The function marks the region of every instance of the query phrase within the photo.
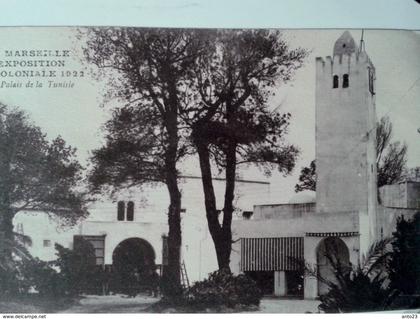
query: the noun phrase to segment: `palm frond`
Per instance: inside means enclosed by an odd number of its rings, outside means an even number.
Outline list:
[[[369,275],[375,275],[379,272],[385,271],[386,264],[389,259],[391,255],[392,249],[391,245],[393,238],[385,238],[381,240],[372,244],[369,248],[368,252],[362,257],[361,264],[361,269],[364,274]]]

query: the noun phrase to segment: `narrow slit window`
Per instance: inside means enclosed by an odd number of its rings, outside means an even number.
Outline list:
[[[117,205],[117,219],[118,221],[122,221],[124,220],[125,210],[125,203],[123,201],[119,201]]]
[[[343,88],[348,88],[349,86],[349,76],[348,74],[344,74],[343,77]]]
[[[333,88],[338,88],[339,84],[339,77],[336,75],[334,75],[333,78]]]
[[[129,201],[127,205],[127,221],[133,221],[134,219],[134,203],[135,202]]]

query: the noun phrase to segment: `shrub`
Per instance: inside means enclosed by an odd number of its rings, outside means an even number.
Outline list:
[[[9,262],[7,266],[4,266],[4,263],[0,264],[0,299],[8,296],[13,296],[21,294],[27,292],[31,285],[29,281],[25,277],[23,271],[23,265],[22,261],[13,261]]]
[[[94,254],[88,242],[87,243],[83,242],[78,249],[71,250],[55,243],[55,247],[58,252],[57,255],[58,257],[54,264],[60,268],[59,278],[66,295],[76,295],[84,292],[88,292],[93,286],[96,286],[97,268],[94,262]]]
[[[372,245],[367,255],[357,267],[349,267],[342,264],[331,256],[326,256],[329,260],[333,268],[335,277],[335,281],[329,281],[322,278],[318,278],[326,283],[330,289],[328,293],[320,297],[321,302],[319,309],[328,313],[341,312],[376,311],[389,309],[393,301],[398,296],[398,291],[390,288],[387,271],[387,266],[391,253],[389,249],[390,238]]]
[[[26,244],[31,242],[30,238],[21,234],[13,233],[13,240],[8,240],[3,238],[1,243],[2,251],[0,254],[0,297],[4,297],[12,295],[16,295],[24,293],[29,289],[30,283],[26,280],[23,272],[24,262],[33,258],[32,257],[26,248]]]
[[[26,294],[32,286],[41,296],[56,297],[73,296],[99,286],[98,281],[98,269],[95,265],[94,255],[92,248],[88,242],[82,241],[77,250],[71,250],[57,244],[56,247],[58,259],[53,262],[44,262],[37,258],[33,258],[22,244],[17,240],[12,243],[13,253],[11,258],[0,258],[0,297],[22,295]],[[52,266],[54,265],[58,267],[60,271],[56,271]]]
[[[419,212],[415,214],[413,219],[407,220],[402,216],[397,219],[396,231],[393,234],[394,239],[392,243],[393,252],[391,261],[389,265],[389,276],[391,281],[390,285],[404,294],[420,294],[420,214]]]
[[[335,282],[329,282],[320,277],[330,288],[329,292],[320,298],[321,302],[320,309],[326,312],[343,312],[366,311],[397,309],[409,309],[418,308],[420,301],[419,295],[420,287],[420,281],[419,277],[420,271],[420,214],[416,213],[413,219],[406,221],[402,215],[397,221],[397,226],[392,238],[383,240],[373,245],[360,265],[353,267],[348,271],[344,271],[340,265],[333,263],[334,258],[329,258],[334,270]]]
[[[327,294],[320,296],[321,303],[319,309],[327,313],[348,312],[373,311],[379,311],[388,309],[393,300],[396,296],[396,291],[390,289],[384,285],[386,278],[381,276],[383,273],[378,273],[371,279],[368,274],[363,272],[362,268],[359,266],[351,272],[341,275],[338,283],[329,283],[330,289]]]
[[[237,276],[225,271],[217,271],[210,274],[208,278],[200,282],[196,282],[187,292],[187,300],[189,305],[200,308],[225,306],[231,308],[241,305],[254,305],[258,306],[262,297],[262,293],[253,280],[244,274],[237,275]]]
[[[59,297],[65,295],[65,287],[63,287],[59,273],[47,262],[42,261],[37,258],[33,258],[24,262],[23,271],[25,279],[30,283],[30,286],[34,288],[40,295],[52,297]]]

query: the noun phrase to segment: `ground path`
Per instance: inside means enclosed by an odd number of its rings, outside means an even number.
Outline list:
[[[95,295],[88,295],[82,299],[75,305],[61,312],[62,313],[137,313],[144,312],[145,308],[158,301],[160,299],[152,297],[143,295],[137,296],[133,298],[120,295],[99,296]]]
[[[137,296],[133,298],[128,298],[122,295],[100,296],[89,295],[82,299],[81,299],[79,303],[61,312],[64,313],[139,313],[144,312],[147,307],[159,300],[158,298],[142,295]],[[274,298],[263,298],[260,305],[260,309],[256,313],[293,313],[318,312],[317,306],[319,305],[319,301],[309,300],[293,300]]]
[[[272,297],[264,297],[261,301],[258,313],[305,313],[309,312],[314,313],[318,313],[318,306],[321,302],[318,300],[309,300],[287,299],[283,299]]]

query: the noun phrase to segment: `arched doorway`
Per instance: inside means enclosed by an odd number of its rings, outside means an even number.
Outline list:
[[[329,288],[327,284],[323,280],[324,279],[328,281],[334,282],[336,281],[334,273],[334,269],[332,264],[340,264],[345,270],[349,265],[349,251],[346,245],[343,240],[337,237],[327,237],[320,242],[317,249],[317,260],[318,274],[321,279],[318,279],[318,295],[322,295],[328,292]]]
[[[151,282],[155,276],[155,253],[152,246],[146,240],[139,238],[129,238],[118,244],[113,253],[113,282],[110,289],[115,292],[125,293],[130,295],[134,295],[139,292],[150,288],[154,284]]]

